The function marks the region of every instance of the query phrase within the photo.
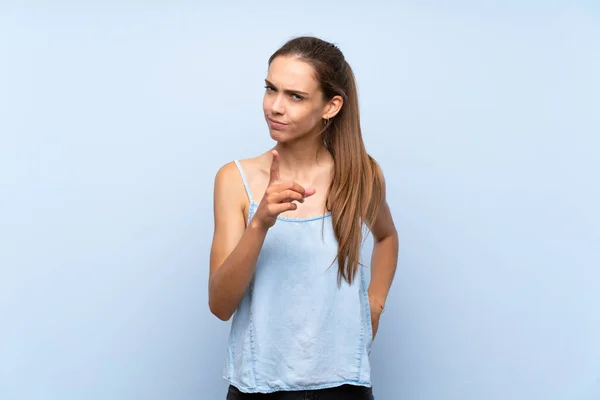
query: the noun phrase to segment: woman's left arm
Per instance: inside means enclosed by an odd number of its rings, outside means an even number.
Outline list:
[[[385,182],[383,188],[382,202],[379,209],[377,216],[371,228],[374,240],[374,244],[371,262],[371,280],[368,290],[374,339],[378,329],[380,317],[382,312],[394,277],[397,264],[399,243],[398,235],[386,198]]]

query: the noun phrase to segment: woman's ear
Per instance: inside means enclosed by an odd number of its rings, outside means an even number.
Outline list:
[[[343,99],[341,96],[337,95],[332,98],[326,105],[324,110],[323,119],[327,120],[331,119],[337,115],[341,109],[343,105]]]

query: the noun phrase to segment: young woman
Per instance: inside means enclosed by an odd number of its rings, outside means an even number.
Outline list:
[[[225,322],[233,316],[224,378],[230,383],[227,399],[372,399],[369,353],[393,278],[398,257],[398,236],[386,201],[384,179],[378,164],[366,153],[361,134],[357,93],[353,72],[339,49],[334,45],[314,37],[299,37],[289,41],[270,57],[263,104],[264,114],[275,148],[257,157],[228,163],[219,170],[215,178],[214,207],[215,228],[210,259],[209,304],[212,313]],[[374,236],[374,246],[371,261],[371,278],[368,285],[360,253],[364,237],[369,231]]]

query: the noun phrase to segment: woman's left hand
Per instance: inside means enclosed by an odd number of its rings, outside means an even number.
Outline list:
[[[373,334],[372,336],[372,340],[374,340],[378,330],[380,317],[382,311],[380,306],[370,297],[369,298],[370,306],[371,318],[372,330]]]

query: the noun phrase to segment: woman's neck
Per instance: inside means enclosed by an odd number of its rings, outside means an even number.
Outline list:
[[[311,141],[307,141],[288,143],[279,143],[273,148],[279,152],[280,166],[280,170],[283,176],[293,179],[311,178],[318,169],[333,167],[333,158],[319,137]]]

